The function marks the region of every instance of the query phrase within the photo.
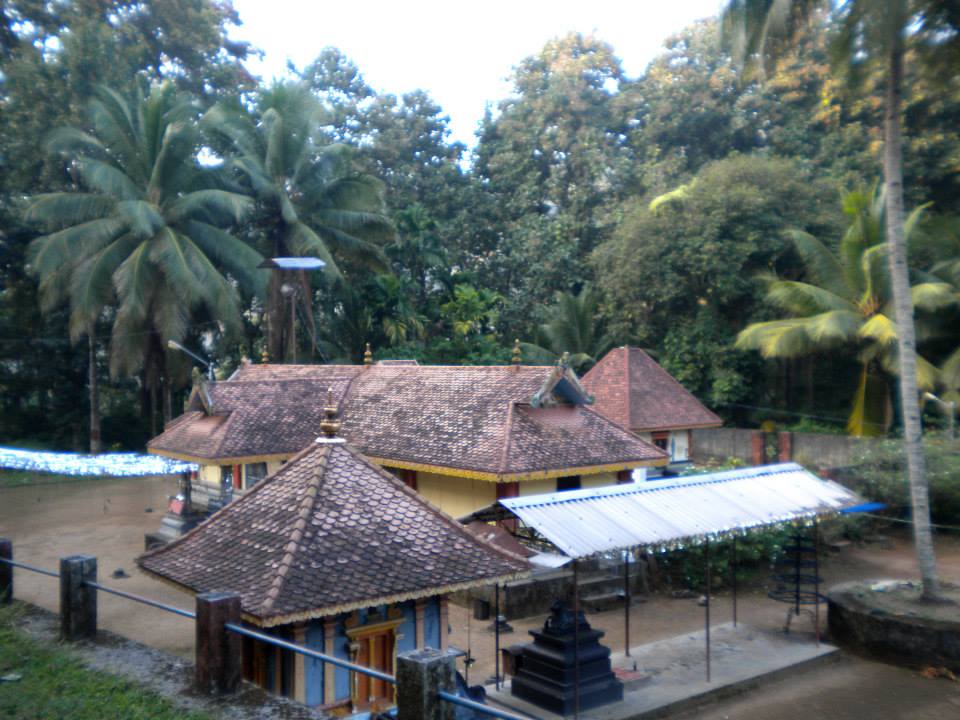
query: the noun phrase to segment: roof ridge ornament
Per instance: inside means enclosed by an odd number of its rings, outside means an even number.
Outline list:
[[[317,438],[315,442],[322,443],[345,443],[344,439],[336,436],[343,424],[339,418],[339,410],[337,405],[334,401],[332,386],[327,389],[327,397],[326,404],[323,409],[323,413],[324,417],[320,424],[320,426],[323,436]]]
[[[518,370],[521,364],[522,360],[522,351],[519,338],[517,338],[514,343],[512,361],[514,368]]]
[[[268,349],[265,345],[261,354],[261,364],[269,364],[270,358]]]
[[[368,342],[365,347],[364,358],[364,365],[368,367],[373,364],[373,355],[370,342]]]

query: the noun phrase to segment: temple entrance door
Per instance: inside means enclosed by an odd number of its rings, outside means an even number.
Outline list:
[[[394,674],[394,649],[395,637],[393,629],[367,634],[357,639],[358,645],[356,663],[392,675]],[[358,709],[382,710],[394,705],[394,689],[391,683],[359,673],[355,673],[353,705]]]

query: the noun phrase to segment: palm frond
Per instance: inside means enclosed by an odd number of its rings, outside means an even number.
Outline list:
[[[951,284],[940,282],[925,282],[911,286],[911,296],[914,307],[925,311],[934,312],[957,304],[958,297]]]
[[[147,239],[158,233],[167,224],[158,210],[150,203],[140,200],[127,200],[116,203],[117,215],[122,218],[131,233],[141,239]]]
[[[851,287],[848,283],[848,279],[841,263],[827,248],[823,243],[809,233],[797,230],[791,230],[788,234],[803,263],[807,275],[811,282],[848,301],[856,297],[856,289]]]
[[[72,127],[63,127],[52,131],[47,137],[46,146],[48,152],[70,158],[87,157],[102,160],[107,160],[109,156],[106,148],[98,138],[83,131]]]
[[[77,163],[78,172],[86,185],[103,194],[123,200],[136,200],[142,197],[141,191],[126,173],[111,164],[88,157],[79,158]]]
[[[738,334],[734,347],[742,349],[755,349],[760,351],[764,358],[786,358],[803,356],[811,351],[811,339],[807,331],[808,323],[805,318],[753,323]]]
[[[883,346],[895,344],[898,336],[896,323],[887,316],[881,313],[877,313],[872,316],[863,323],[859,329],[858,334],[861,338],[871,340]]]
[[[62,192],[33,196],[22,217],[26,223],[39,226],[48,230],[67,227],[99,219],[112,214],[116,203],[114,199],[99,194]]]
[[[253,208],[252,198],[233,192],[216,189],[208,189],[195,191],[177,198],[168,204],[164,213],[171,225],[188,220],[194,220],[218,226],[224,226],[240,223]]]
[[[56,271],[65,266],[73,264],[98,251],[125,230],[125,223],[119,217],[110,217],[78,224],[48,235],[37,238],[28,245],[27,259],[29,272],[42,277]]]
[[[770,284],[766,298],[776,305],[795,315],[803,316],[830,311],[840,311],[857,312],[857,306],[845,298],[827,289],[803,282],[778,280]]]
[[[253,248],[224,230],[200,221],[190,220],[183,227],[185,233],[200,249],[208,257],[214,260],[227,270],[240,283],[241,287],[262,299],[266,299],[267,272],[257,269],[264,257]]]
[[[70,330],[71,337],[75,343],[86,331],[90,323],[100,315],[104,307],[113,303],[115,292],[112,277],[119,266],[139,241],[131,235],[124,235],[111,243],[79,264],[71,275],[69,285],[71,301]]]

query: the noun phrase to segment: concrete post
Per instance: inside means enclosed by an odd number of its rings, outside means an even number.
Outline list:
[[[241,624],[240,594],[211,592],[197,595],[196,606],[195,680],[198,689],[205,694],[231,694],[239,688],[242,678],[241,653],[241,636],[226,629],[225,624]]]
[[[778,435],[779,462],[789,462],[793,460],[793,433],[788,431],[780,431]]]
[[[441,700],[437,695],[437,691],[455,692],[456,658],[458,653],[448,650],[436,650],[429,648],[422,648],[398,655],[397,662],[397,720],[453,720],[455,706],[448,702]]]
[[[95,638],[97,631],[97,590],[84,584],[86,581],[97,582],[97,558],[89,555],[75,555],[60,559],[60,605],[61,639],[67,641]]]
[[[767,460],[765,454],[765,435],[763,431],[758,430],[751,433],[751,464],[757,466],[767,464]]]
[[[6,563],[0,562],[0,605],[11,604],[13,597],[13,566]],[[0,559],[7,560],[13,560],[13,555],[12,540],[5,538],[0,538]]]

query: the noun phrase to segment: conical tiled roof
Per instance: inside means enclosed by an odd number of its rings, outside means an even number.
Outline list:
[[[609,351],[582,379],[582,384],[595,398],[593,409],[614,422],[635,432],[720,426],[722,421],[640,348],[623,346]]]
[[[195,592],[230,591],[241,593],[244,615],[266,627],[377,605],[428,596],[506,580],[528,570],[527,562],[478,538],[387,473],[338,440],[313,443],[279,470],[189,533],[166,546],[141,556],[137,561],[144,570]]]

